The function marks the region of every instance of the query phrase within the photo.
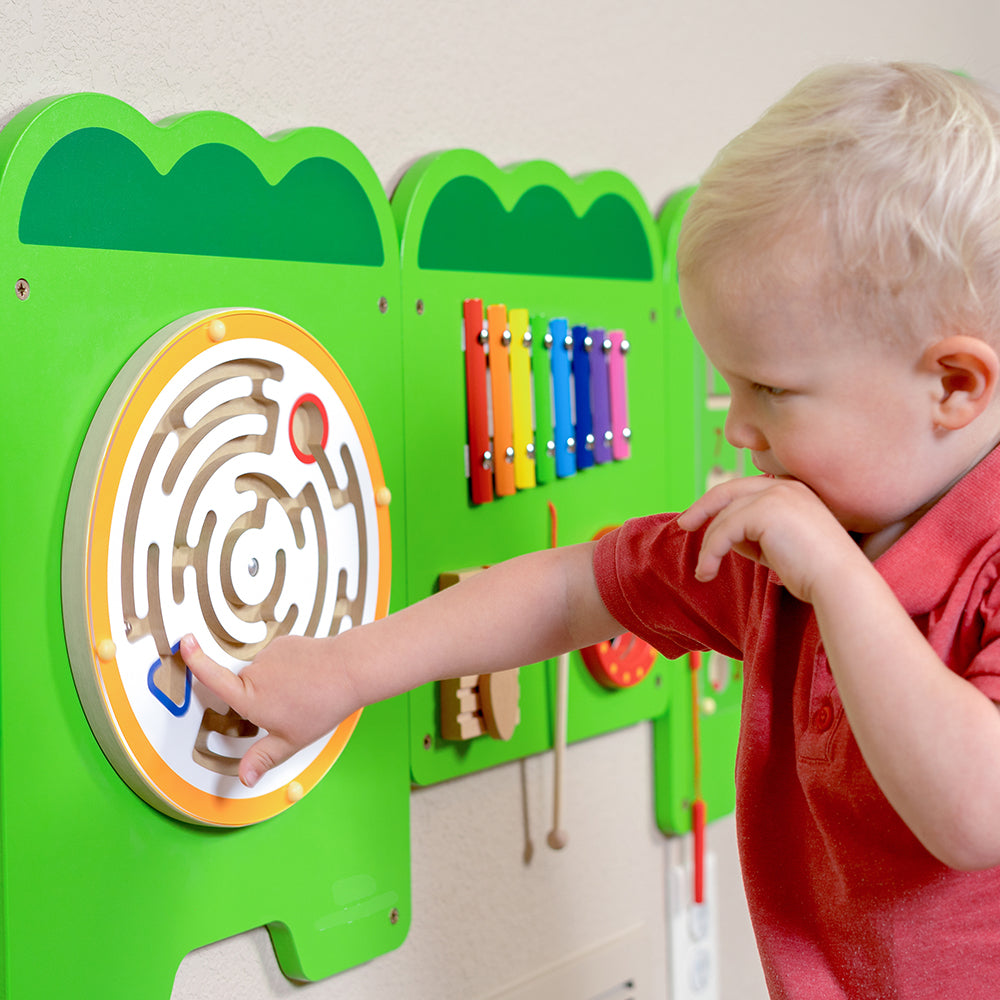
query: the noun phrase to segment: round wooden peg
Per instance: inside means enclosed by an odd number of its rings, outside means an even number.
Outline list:
[[[518,669],[514,669],[482,675],[479,684],[483,720],[488,732],[494,739],[509,740],[520,721],[519,698],[520,691]]]

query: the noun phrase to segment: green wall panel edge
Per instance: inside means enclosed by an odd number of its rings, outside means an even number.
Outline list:
[[[10,487],[1,499],[5,541],[0,556],[0,872],[3,894],[0,996],[21,1000],[65,994],[84,999],[167,996],[180,959],[191,949],[262,924],[269,929],[282,970],[291,978],[318,979],[369,959],[402,943],[410,921],[407,701],[403,697],[366,709],[340,760],[311,794],[273,820],[234,830],[215,830],[174,821],[143,803],[114,772],[93,737],[74,688],[60,614],[60,556],[69,484],[91,417],[118,370],[147,338],[181,317],[205,309],[247,305],[285,315],[314,335],[340,364],[365,408],[390,488],[403,483],[402,349],[398,310],[399,266],[392,212],[373,171],[355,147],[336,133],[310,128],[268,140],[230,116],[206,112],[154,125],[120,101],[99,95],[77,95],[41,103],[21,113],[0,132],[0,318],[8,376],[2,456]],[[319,159],[340,165],[356,183],[355,225],[377,224],[381,263],[365,265],[282,259],[290,253],[249,244],[246,232],[234,227],[212,255],[200,244],[143,243],[144,249],[59,236],[58,219],[20,233],[22,205],[39,164],[63,138],[89,128],[106,130],[142,152],[160,175],[201,147],[216,146],[203,165],[237,159],[260,172],[256,197],[268,197],[297,165]],[[392,508],[395,607],[406,588],[405,491],[398,487]],[[194,204],[185,222],[195,231],[209,217]],[[315,196],[309,185],[288,197],[303,217],[301,201]],[[31,289],[23,300],[14,289],[23,278]]]
[[[662,207],[657,222],[663,245],[664,279],[664,310],[668,341],[675,347],[678,373],[684,373],[683,382],[688,388],[671,397],[681,400],[690,421],[689,493],[685,505],[701,495],[718,476],[742,472],[743,456],[724,441],[722,434],[725,417],[724,398],[728,390],[707,363],[689,328],[679,294],[676,253],[682,220],[695,188],[688,188],[674,194]],[[716,653],[703,653],[697,679],[702,794],[709,822],[732,812],[735,805],[734,774],[742,689],[741,664]],[[682,657],[669,673],[670,709],[653,723],[655,812],[659,828],[666,834],[682,834],[691,831],[691,807],[695,797],[695,764],[690,657]],[[673,419],[681,420],[683,414],[675,413]]]
[[[683,459],[673,462],[674,444],[689,438],[663,419],[663,397],[668,393],[670,355],[664,340],[660,242],[652,216],[633,185],[618,173],[600,172],[576,181],[551,163],[534,161],[504,171],[476,152],[455,150],[423,158],[404,176],[391,201],[401,239],[407,485],[409,601],[431,594],[440,572],[493,563],[549,545],[549,500],[558,508],[560,545],[588,540],[601,529],[670,504],[686,493],[688,477]],[[602,465],[477,506],[471,504],[463,457],[467,439],[461,306],[466,297],[530,310],[534,343],[540,342],[537,321],[560,317],[595,328],[623,328],[632,346],[628,371],[632,458]],[[547,750],[553,743],[554,663],[521,669],[520,723],[507,743],[483,735],[468,741],[446,741],[440,737],[437,685],[424,686],[411,694],[411,764],[414,781],[426,785]],[[665,660],[658,659],[650,676],[635,688],[610,690],[595,682],[575,654],[570,671],[568,733],[573,742],[663,714],[668,695]],[[583,243],[599,234],[602,246],[577,248],[575,255],[532,255],[523,248],[554,230],[566,237],[576,225]],[[614,208],[623,224],[619,241],[629,244],[629,265],[612,277],[617,248],[600,226],[588,227],[595,204]],[[465,261],[483,262],[483,255],[463,256],[481,234],[504,233],[488,270],[477,270]],[[433,229],[433,253],[423,248],[425,226]],[[474,193],[467,204],[452,196],[462,191]],[[443,191],[451,214],[438,210]],[[491,217],[483,221],[477,211],[487,204]],[[497,221],[498,205],[507,215]]]

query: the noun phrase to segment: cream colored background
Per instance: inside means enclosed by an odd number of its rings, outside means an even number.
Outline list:
[[[153,119],[208,107],[232,113],[266,134],[307,124],[334,128],[358,144],[390,191],[411,161],[429,151],[461,146],[479,150],[502,164],[530,158],[550,158],[572,174],[602,168],[619,169],[637,184],[655,211],[671,191],[694,180],[719,145],[746,125],[808,69],[845,58],[920,58],[968,71],[1000,85],[1000,4],[995,0],[654,0],[301,0],[202,0],[29,3],[0,0],[0,125],[30,102],[61,93],[96,90],[122,98]],[[667,989],[665,871],[687,846],[661,838],[652,819],[649,728],[641,726],[573,747],[568,754],[568,848],[557,855],[543,844],[550,814],[551,760],[546,756],[412,794],[414,924],[401,950],[316,985],[297,986],[282,978],[263,930],[204,947],[183,960],[174,985],[173,1000],[242,1000],[295,997],[305,1000],[478,1000],[640,923],[648,929],[652,978],[644,995],[664,997]],[[720,865],[722,1000],[759,1000],[764,994],[740,887],[731,819],[709,830]],[[525,863],[526,818],[535,854]]]

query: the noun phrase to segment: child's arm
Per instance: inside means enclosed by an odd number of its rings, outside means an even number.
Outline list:
[[[269,733],[248,750],[240,764],[240,778],[251,787],[262,774],[333,728],[356,709],[431,681],[472,673],[488,673],[538,661],[609,638],[622,632],[599,597],[592,565],[593,543],[540,551],[502,563],[388,617],[328,638],[283,637],[275,640],[237,676],[209,659],[189,635],[181,642],[181,653],[192,674],[240,714]]]
[[[696,574],[702,580],[714,578],[723,555],[733,550],[773,568],[791,594],[813,604],[828,658],[850,724],[869,769],[891,804],[928,850],[947,865],[967,870],[1000,864],[1000,713],[993,702],[946,666],[927,643],[874,566],[816,496],[800,483],[756,478],[729,483],[707,494],[683,515],[678,524],[692,531],[709,521]]]

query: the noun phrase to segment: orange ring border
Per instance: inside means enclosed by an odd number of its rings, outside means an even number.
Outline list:
[[[144,366],[119,408],[98,465],[88,524],[85,576],[92,667],[105,708],[120,735],[118,741],[143,784],[174,812],[206,825],[245,826],[272,817],[292,805],[287,784],[271,792],[248,799],[231,799],[206,793],[183,779],[165,763],[147,738],[130,705],[114,659],[105,663],[96,655],[99,642],[112,636],[107,596],[107,573],[111,519],[124,465],[141,424],[166,382],[187,363],[218,342],[209,335],[209,324],[219,319],[225,323],[225,340],[249,339],[272,340],[305,357],[327,380],[347,410],[362,445],[375,494],[386,485],[376,445],[365,412],[346,375],[324,347],[308,332],[283,316],[258,310],[221,310],[201,317],[171,336]],[[295,778],[305,794],[313,788],[336,761],[353,732],[361,715],[360,709],[340,723],[319,755]],[[388,611],[391,576],[390,520],[388,507],[376,503],[379,550],[379,573],[375,617],[382,618]],[[153,373],[169,357],[175,366],[161,383]],[[275,336],[275,326],[285,335]]]

